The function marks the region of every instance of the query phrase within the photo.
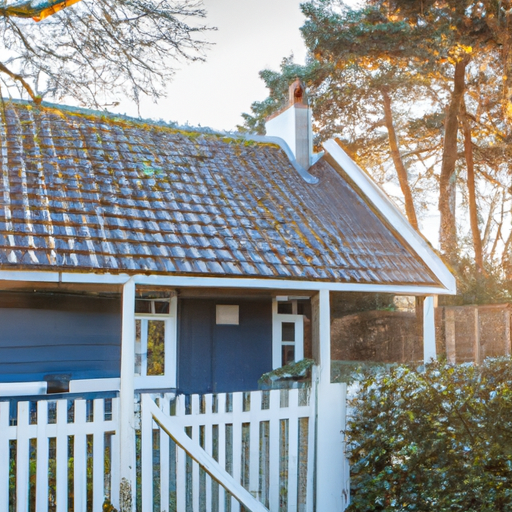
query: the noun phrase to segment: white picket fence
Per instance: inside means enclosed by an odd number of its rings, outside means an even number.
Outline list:
[[[151,510],[159,512],[176,510],[180,512],[238,512],[245,509],[256,510],[257,504],[250,495],[272,512],[311,512],[313,507],[314,439],[314,395],[310,389],[292,389],[230,394],[179,396],[174,400],[172,396],[163,396],[156,399],[160,412],[147,397],[142,402],[142,473],[141,477],[142,511]],[[245,501],[238,487],[240,483],[250,494]],[[153,471],[147,470],[151,463]]]
[[[314,436],[314,393],[309,389],[293,389],[210,395],[142,395],[140,421],[136,434],[137,470],[134,500],[137,512],[240,512],[246,510],[254,512],[313,512]],[[118,398],[98,398],[87,400],[81,398],[53,399],[47,397],[37,400],[22,399],[0,402],[0,512],[100,512],[106,497],[117,506],[119,494],[119,473]]]
[[[73,512],[101,511],[105,497],[110,497],[111,490],[120,488],[116,477],[117,472],[109,469],[115,466],[119,456],[118,435],[116,437],[118,412],[118,398],[86,400],[69,398],[56,400],[20,401],[13,403],[0,401],[0,511],[19,512],[38,511]]]

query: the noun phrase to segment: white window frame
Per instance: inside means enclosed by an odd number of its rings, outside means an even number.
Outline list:
[[[169,302],[169,313],[164,314],[160,313],[134,313],[134,323],[138,320],[152,320],[165,322],[164,353],[164,375],[147,375],[147,337],[141,334],[141,346],[137,348],[137,342],[135,342],[135,350],[140,349],[141,361],[141,375],[135,374],[134,381],[134,385],[135,389],[176,388],[177,364],[177,297],[172,297],[169,299],[148,299],[155,302]],[[154,312],[153,304],[152,308]]]
[[[278,314],[278,303],[284,301],[274,298],[272,307],[273,309],[273,333],[272,356],[272,368],[275,369],[282,367],[282,346],[291,345],[295,346],[294,355],[294,359],[296,363],[304,358],[304,316],[297,314],[297,300],[285,300],[292,303],[292,314]],[[295,323],[295,342],[288,342],[282,340],[282,323]]]

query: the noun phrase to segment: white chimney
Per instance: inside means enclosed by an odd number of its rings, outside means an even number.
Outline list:
[[[303,169],[308,170],[312,163],[313,152],[311,110],[307,104],[304,91],[304,87],[298,78],[289,86],[289,96],[288,105],[283,109],[268,118],[265,124],[267,136],[280,137],[287,143],[297,162]]]

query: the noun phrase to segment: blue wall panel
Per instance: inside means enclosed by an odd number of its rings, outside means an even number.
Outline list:
[[[272,300],[242,300],[182,299],[179,304],[178,357],[178,386],[181,392],[192,393],[246,391],[258,389],[257,381],[262,374],[272,369]],[[216,304],[239,305],[239,325],[216,325]]]
[[[42,380],[45,375],[55,373],[69,373],[73,379],[120,377],[121,309],[120,299],[64,295],[20,294],[0,294],[0,382],[18,382]]]

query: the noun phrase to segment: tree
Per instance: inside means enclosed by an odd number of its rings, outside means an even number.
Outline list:
[[[506,69],[512,58],[508,52],[509,11],[503,10],[509,2],[458,0],[412,2],[408,0],[366,0],[360,9],[348,9],[340,0],[311,0],[301,6],[307,20],[301,30],[311,57],[303,77],[307,85],[319,140],[334,136],[342,140],[345,147],[377,177],[392,163],[402,190],[405,211],[412,225],[419,205],[436,197],[441,218],[440,237],[442,252],[455,271],[462,255],[469,249],[475,252],[477,272],[482,273],[486,254],[495,258],[502,248],[512,245],[511,237],[503,234],[503,216],[495,221],[496,201],[504,206],[502,190],[488,198],[487,185],[504,187],[508,181],[510,125],[506,123]],[[457,189],[462,192],[457,205],[468,209],[472,236],[470,248],[457,220],[455,194]],[[279,102],[266,100],[252,106],[254,116],[246,116],[246,126],[262,124],[259,118]],[[266,70],[260,74],[272,90],[269,99],[276,95],[272,87],[282,79],[288,78],[287,70],[297,66],[288,60],[282,66],[280,77]]]
[[[0,11],[0,34],[4,47],[0,64],[0,78],[7,89],[15,85],[21,93],[27,93],[33,101],[40,102],[42,98],[72,98],[81,105],[98,107],[116,103],[120,97],[127,97],[138,104],[142,93],[156,99],[162,95],[165,83],[173,77],[173,64],[177,59],[202,60],[206,42],[200,38],[208,28],[195,22],[206,15],[198,0],[118,0],[114,2],[105,0],[83,0],[36,24],[32,19],[25,19],[6,10]]]

